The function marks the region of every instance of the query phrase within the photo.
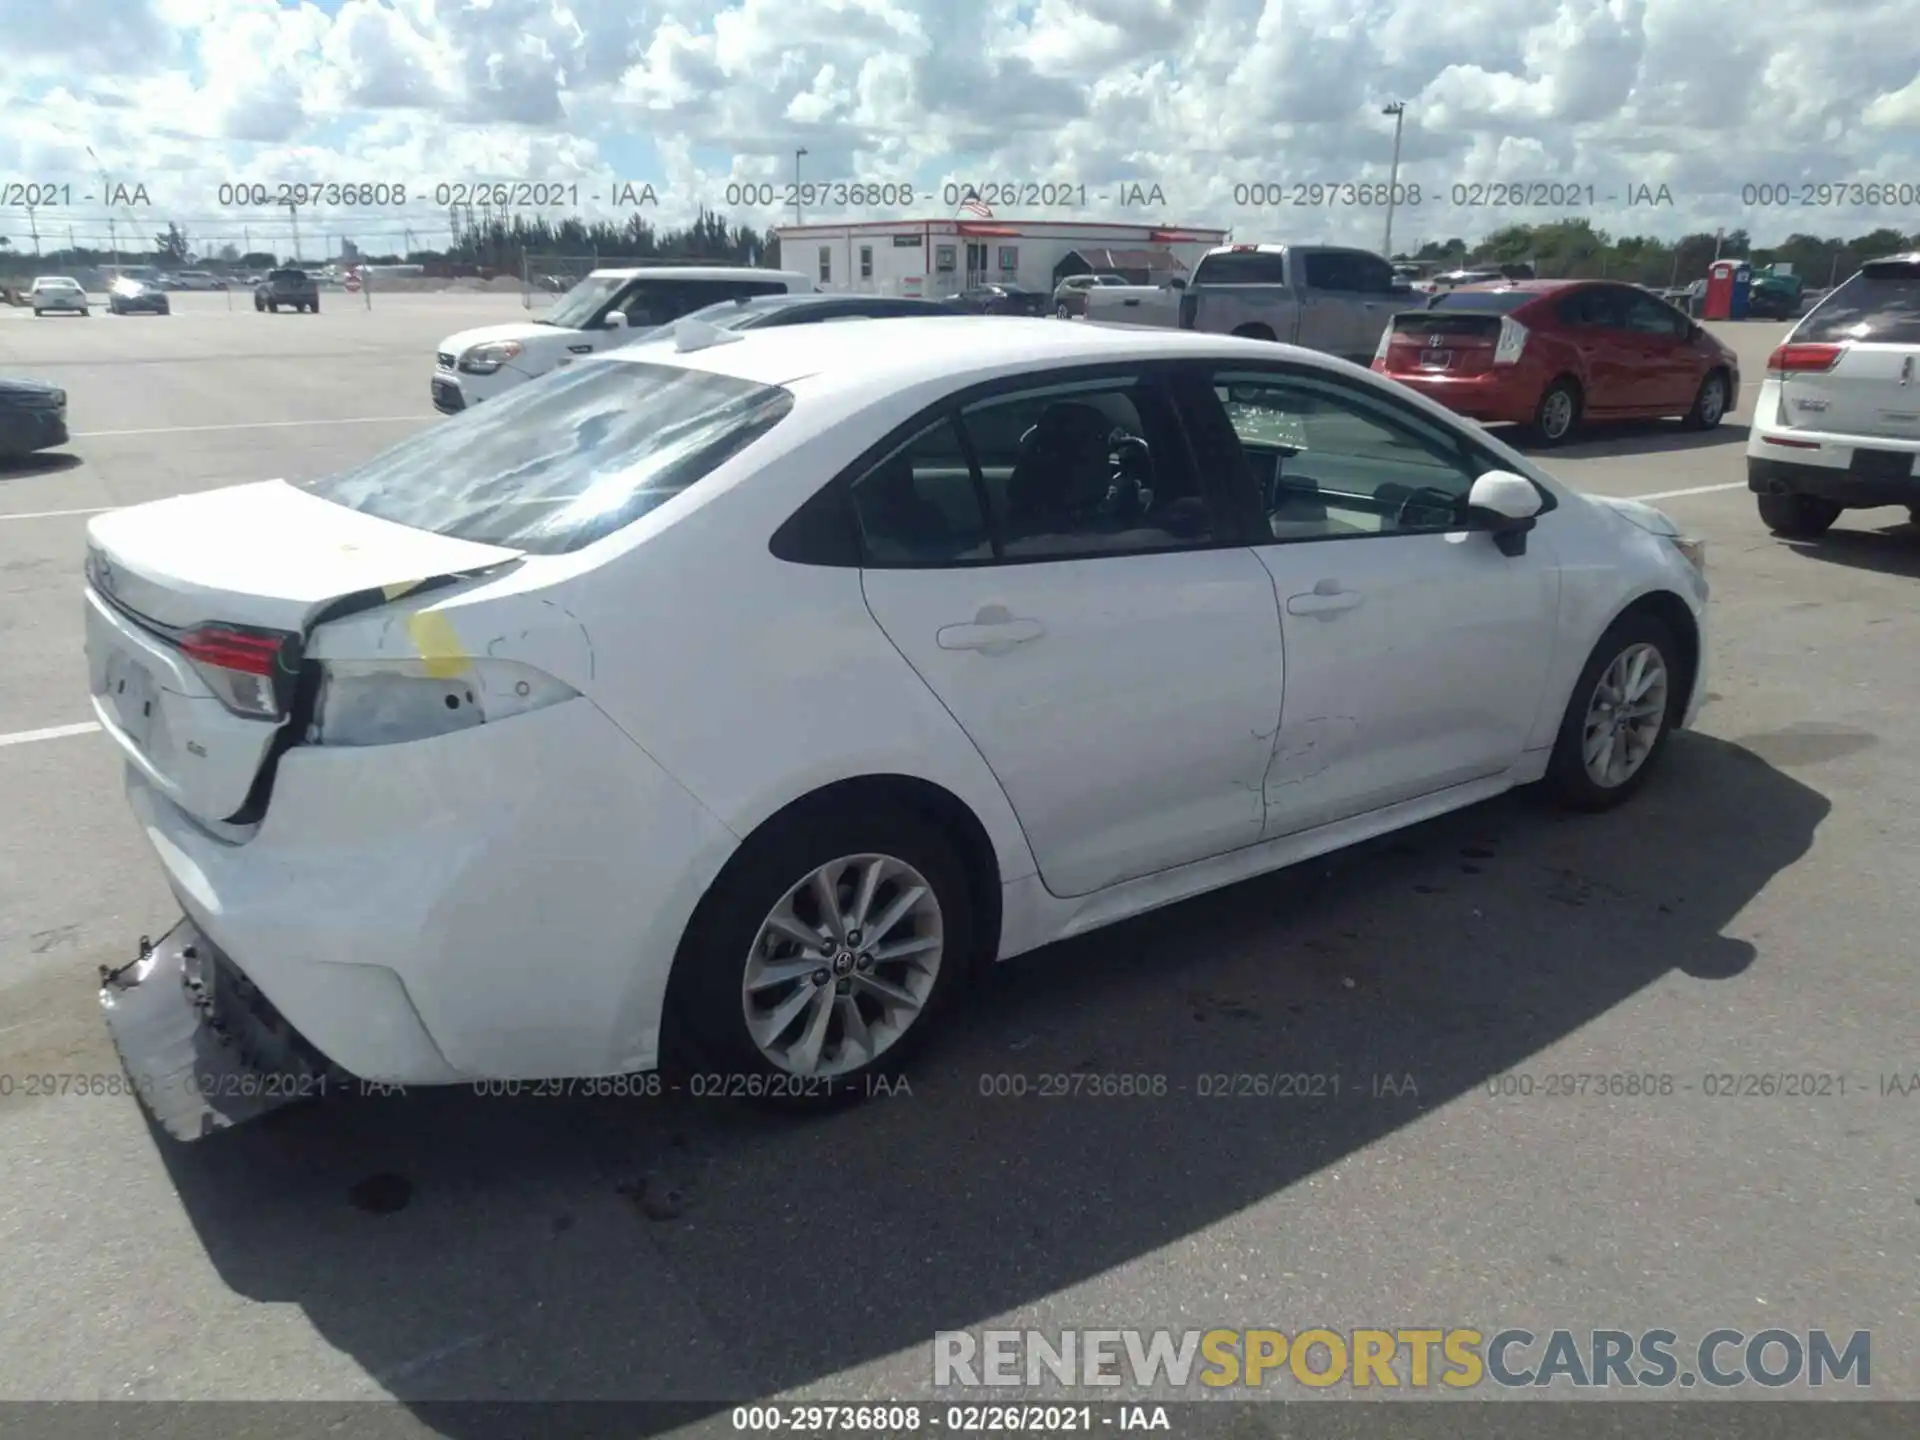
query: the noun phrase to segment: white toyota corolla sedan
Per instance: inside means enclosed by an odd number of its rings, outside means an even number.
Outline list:
[[[186,917],[102,982],[102,1004],[130,1074],[170,1130],[187,1137],[329,1088],[636,1076],[685,1053],[711,1088],[794,1100],[861,1092],[901,1065],[980,966],[1542,780],[1574,807],[1601,809],[1632,794],[1699,703],[1706,589],[1703,549],[1654,509],[1575,494],[1480,428],[1367,371],[1313,352],[1227,337],[1008,317],[855,325],[726,332],[684,321],[673,343],[625,350],[539,379],[327,480],[247,484],[124,509],[90,522],[86,604],[93,705],[126,763],[128,795]]]

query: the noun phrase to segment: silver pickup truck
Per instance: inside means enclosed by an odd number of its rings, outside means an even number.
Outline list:
[[[1215,248],[1202,258],[1188,281],[1176,279],[1159,287],[1105,286],[1088,291],[1088,321],[1172,327],[1293,343],[1368,364],[1394,313],[1425,304],[1404,281],[1397,281],[1389,261],[1369,251],[1340,247],[1243,243]]]

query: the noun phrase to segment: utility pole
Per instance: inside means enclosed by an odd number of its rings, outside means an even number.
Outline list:
[[[1404,120],[1405,103],[1396,101],[1383,107],[1382,114],[1394,117],[1395,123],[1387,207],[1383,240],[1383,258],[1391,262],[1393,255],[1391,240],[1397,188],[1397,178]]]
[[[804,223],[800,189],[801,181],[801,160],[809,155],[809,151],[803,147],[795,150],[795,197],[796,227]]]
[[[87,152],[99,169],[102,186],[102,201],[106,211],[109,234],[112,269],[117,273],[118,267],[117,229],[113,206],[111,180],[94,151],[88,145]]]
[[[298,268],[302,259],[297,214],[298,205],[290,199],[286,204],[289,211],[292,234],[293,253],[291,263]]]
[[[34,206],[28,204],[25,208],[29,220],[30,232],[32,237],[36,259],[42,258],[41,239],[37,227],[37,220]]]

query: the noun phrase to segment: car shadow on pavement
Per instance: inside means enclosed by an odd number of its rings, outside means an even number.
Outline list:
[[[525,1418],[468,1401],[658,1399],[726,1404],[781,1393],[899,1353],[918,1377],[934,1331],[978,1326],[1186,1241],[1448,1104],[1495,1106],[1488,1084],[1650,986],[1731,982],[1764,956],[1724,931],[1772,879],[1805,854],[1830,807],[1826,798],[1736,744],[1685,734],[1635,803],[1604,816],[1569,816],[1524,792],[1082,938],[1000,968],[897,1095],[801,1122],[718,1102],[479,1098],[464,1090],[313,1105],[190,1147],[158,1142],[183,1204],[223,1281],[255,1302],[299,1305],[318,1332],[437,1433],[479,1440],[527,1434]],[[1621,1055],[1605,1068],[1685,1073],[1686,1054]],[[1311,1241],[1279,1230],[1261,1267],[1276,1272]],[[1282,1099],[1271,1076],[1325,1076]],[[1121,1075],[1155,1095],[1103,1095]],[[1743,1003],[1737,982],[1715,996],[1728,1009]]]
[[[1528,456],[1549,465],[1555,459],[1594,459],[1615,456],[1668,454],[1746,445],[1750,428],[1744,423],[1725,422],[1709,431],[1684,430],[1677,421],[1641,421],[1595,422],[1568,442],[1548,447],[1529,439],[1523,427],[1506,427],[1490,432]]]
[[[1837,528],[1812,541],[1782,543],[1795,554],[1816,562],[1840,564],[1854,568],[1910,578],[1920,578],[1920,523],[1902,522],[1870,529]]]
[[[64,472],[78,467],[83,463],[80,457],[69,453],[54,451],[15,456],[0,456],[0,482],[11,479],[33,477]]]

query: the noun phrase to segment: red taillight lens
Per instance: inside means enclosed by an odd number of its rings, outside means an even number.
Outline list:
[[[209,628],[204,628],[186,634],[179,639],[179,648],[191,661],[251,675],[272,676],[285,641],[280,638]]]
[[[1788,343],[1780,346],[1770,355],[1766,366],[1768,374],[1781,375],[1797,373],[1821,373],[1831,370],[1841,356],[1845,347],[1836,344]]]
[[[281,708],[275,680],[290,636],[241,631],[206,625],[181,635],[175,643],[223,705],[238,715],[258,719],[279,719]]]

